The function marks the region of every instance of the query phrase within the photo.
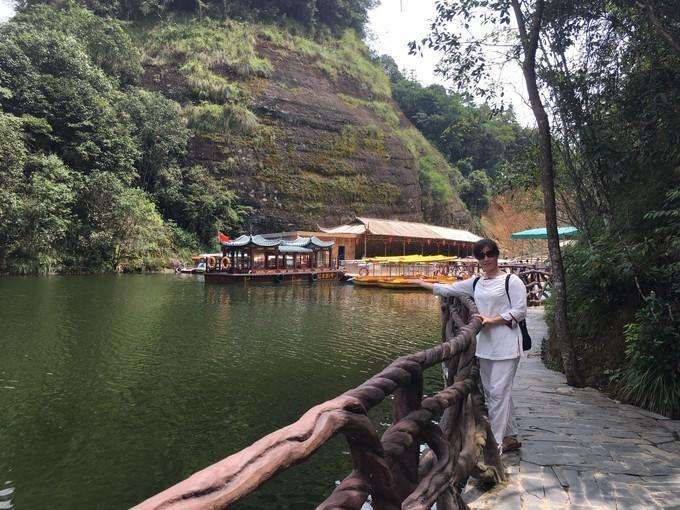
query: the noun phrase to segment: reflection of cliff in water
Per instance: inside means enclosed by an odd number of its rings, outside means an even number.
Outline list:
[[[308,408],[356,386],[399,356],[432,346],[439,341],[438,301],[427,293],[366,289],[328,282],[280,285],[205,285],[197,279],[163,275],[132,275],[44,278],[0,278],[0,320],[4,326],[1,379],[0,404],[4,418],[0,444],[0,470],[12,484],[12,504],[19,508],[96,508],[105,500],[110,507],[129,507],[190,474],[246,446],[266,434],[297,419]],[[344,442],[338,441],[325,446],[311,461],[277,478],[242,505],[246,508],[308,508],[322,500],[350,468]]]

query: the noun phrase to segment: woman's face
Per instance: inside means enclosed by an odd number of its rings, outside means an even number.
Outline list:
[[[477,259],[480,266],[485,273],[492,272],[498,267],[498,253],[493,250],[494,249],[487,247],[483,247],[480,255]]]

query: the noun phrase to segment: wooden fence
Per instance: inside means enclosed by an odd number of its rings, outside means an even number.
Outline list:
[[[382,371],[359,386],[310,409],[296,422],[272,433],[240,451],[196,473],[187,479],[139,504],[135,510],[186,509],[225,509],[255,490],[278,473],[307,459],[335,435],[342,434],[347,442],[353,460],[353,470],[317,508],[322,509],[360,509],[370,496],[371,506],[377,510],[427,510],[436,502],[438,510],[466,509],[459,490],[471,475],[487,483],[495,483],[505,477],[498,449],[490,429],[475,357],[476,334],[481,328],[480,320],[470,318],[477,311],[474,302],[463,294],[442,299],[442,342],[432,348],[399,358]],[[368,416],[368,411],[389,396],[393,395],[393,423],[380,438]],[[423,371],[441,364],[444,372],[444,389],[423,399]]]

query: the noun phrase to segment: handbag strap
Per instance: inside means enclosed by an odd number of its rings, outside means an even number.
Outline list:
[[[508,298],[509,303],[512,309],[512,304],[509,292],[509,282],[512,275],[510,274],[508,274],[505,280],[505,288],[506,294]]]

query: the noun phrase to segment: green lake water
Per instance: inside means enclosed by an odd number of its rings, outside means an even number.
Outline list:
[[[395,292],[330,283],[271,286],[207,286],[193,276],[139,275],[0,279],[0,509],[124,509],[244,447],[272,431],[294,421],[310,407],[361,383],[396,357],[437,343],[440,325],[436,299],[424,292]],[[351,469],[349,454],[342,438],[336,438],[307,462],[279,475],[235,508],[280,509],[314,508]],[[372,413],[373,421],[384,429],[389,420],[389,402]],[[430,386],[438,380],[437,368],[427,372]]]

